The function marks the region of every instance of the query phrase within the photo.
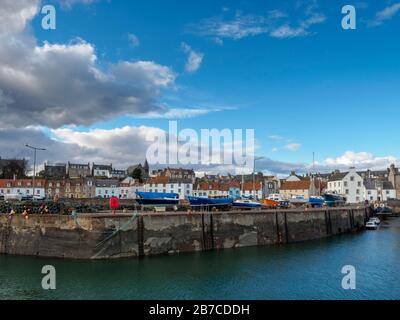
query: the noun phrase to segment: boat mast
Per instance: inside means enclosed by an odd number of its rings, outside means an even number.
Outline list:
[[[254,202],[256,198],[255,185],[255,159],[254,157],[253,172],[253,200]]]

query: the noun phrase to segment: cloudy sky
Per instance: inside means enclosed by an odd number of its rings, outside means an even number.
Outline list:
[[[400,2],[392,1],[275,1],[224,1],[220,0],[206,1],[153,0],[148,1],[98,0],[1,0],[0,13],[0,157],[30,157],[30,151],[23,147],[27,143],[48,148],[39,157],[39,162],[58,161],[112,163],[119,169],[143,160],[152,137],[168,129],[168,120],[177,120],[179,129],[254,129],[258,156],[257,169],[282,174],[293,170],[308,171],[315,151],[316,170],[328,171],[356,166],[360,169],[377,169],[399,162],[398,133],[400,72],[400,42],[396,41],[400,28]],[[357,30],[341,29],[342,7],[351,3],[357,8]],[[57,21],[55,30],[43,30],[41,8],[47,4],[55,5]],[[216,166],[197,169],[222,172],[224,168]]]

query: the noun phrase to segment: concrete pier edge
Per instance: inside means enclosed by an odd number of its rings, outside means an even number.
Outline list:
[[[176,254],[188,252],[229,249],[251,246],[259,246],[292,243],[328,237],[339,234],[363,230],[366,221],[373,211],[368,207],[360,206],[356,207],[348,207],[295,210],[235,211],[210,213],[206,212],[147,213],[133,214],[80,214],[75,217],[58,215],[30,215],[28,220],[21,215],[15,215],[11,220],[5,215],[0,215],[0,253],[7,254],[76,259],[108,259],[128,257],[139,257],[164,254]]]

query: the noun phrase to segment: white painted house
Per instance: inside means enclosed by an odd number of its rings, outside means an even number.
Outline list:
[[[33,196],[33,192],[37,198],[45,198],[46,194],[45,189],[46,184],[44,179],[35,179],[35,190],[33,187],[33,179],[18,179],[16,180],[0,180],[0,195],[4,196],[4,195],[8,194],[26,196]]]
[[[193,191],[193,184],[191,180],[187,179],[172,179],[168,177],[164,176],[156,176],[158,177],[153,177],[148,180],[145,185],[144,188],[146,192],[151,192],[172,193],[176,193],[179,195],[179,199],[184,199],[188,196],[191,196]]]
[[[228,197],[229,195],[229,188],[226,186],[218,182],[207,182],[201,181],[195,183],[192,194],[196,197],[213,198]]]
[[[120,197],[120,192],[119,181],[117,180],[105,179],[99,180],[101,179],[97,180],[96,179],[95,188],[95,197],[100,198],[109,198],[113,196]]]
[[[378,180],[369,179],[364,182],[364,198],[370,202],[375,202],[386,201],[390,199],[396,199],[396,191],[391,182]]]
[[[144,185],[140,183],[133,178],[132,177],[128,177],[119,183],[121,199],[136,199],[137,197],[136,192],[143,192],[144,190]]]
[[[350,168],[349,172],[335,172],[329,179],[327,189],[328,192],[332,192],[346,197],[348,203],[350,204],[363,202],[365,200],[364,195],[364,182],[362,177],[357,173],[355,168]]]
[[[112,174],[113,170],[112,165],[102,165],[94,164],[93,162],[92,171],[92,176],[95,177],[112,178]]]

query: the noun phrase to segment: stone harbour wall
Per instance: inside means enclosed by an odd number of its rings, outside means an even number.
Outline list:
[[[26,221],[20,214],[10,219],[4,215],[0,215],[0,253],[9,254],[78,259],[104,259],[128,257],[140,257],[152,255],[227,249],[233,248],[291,243],[322,238],[334,235],[364,229],[365,220],[372,214],[370,208],[358,207],[332,208],[300,210],[272,210],[264,211],[201,213],[144,213],[136,215],[118,215],[114,216],[101,214],[70,216],[46,215],[31,215]]]

